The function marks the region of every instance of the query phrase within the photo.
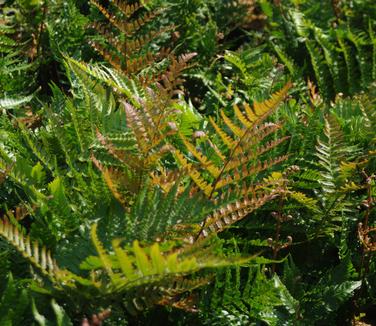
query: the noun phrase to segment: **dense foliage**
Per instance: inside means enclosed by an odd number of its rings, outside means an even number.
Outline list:
[[[374,325],[376,321],[376,4],[375,0],[143,0],[0,0],[0,325]]]

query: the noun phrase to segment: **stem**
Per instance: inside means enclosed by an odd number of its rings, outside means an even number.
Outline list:
[[[40,24],[40,26],[38,35],[37,54],[37,59],[41,54],[43,49],[42,44],[41,38],[44,31],[45,26],[45,22],[47,14],[48,6],[47,8],[47,3],[45,0],[43,4],[42,20]]]
[[[273,260],[276,260],[278,256],[279,250],[280,252],[281,247],[279,243],[281,230],[282,224],[282,218],[284,203],[285,198],[283,194],[279,200],[277,216],[276,219],[277,219],[277,223],[275,233],[275,238],[273,248],[273,257],[272,255]],[[276,265],[277,264],[273,263],[272,268],[272,274],[275,274]]]
[[[364,174],[366,178],[367,194],[366,205],[367,203],[363,224],[363,229],[367,232],[369,232],[368,228],[370,212],[371,212],[371,208],[373,200],[372,198],[371,179],[370,175],[369,177],[363,170],[363,174]],[[363,245],[361,264],[360,271],[362,278],[362,287],[363,287],[365,279],[366,274],[368,274],[369,270],[369,257],[367,254],[366,249]]]

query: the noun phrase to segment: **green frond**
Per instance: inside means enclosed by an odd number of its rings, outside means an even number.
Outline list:
[[[104,268],[109,275],[110,277],[114,274],[113,273],[111,266],[111,261],[109,257],[106,253],[104,248],[97,235],[97,224],[94,224],[91,229],[91,237],[92,241],[101,261]]]
[[[124,248],[121,245],[122,240],[113,240],[112,244],[113,250],[113,254],[107,253],[106,252],[96,234],[97,227],[95,223],[91,230],[92,239],[99,256],[97,261],[94,256],[87,258],[87,263],[83,262],[82,267],[92,270],[104,269],[110,278],[112,285],[105,291],[110,291],[111,293],[129,291],[137,287],[144,286],[161,281],[169,277],[180,278],[185,275],[191,274],[200,270],[222,267],[229,264],[230,260],[214,256],[208,256],[202,257],[194,255],[188,247],[187,254],[184,249],[174,252],[170,252],[163,250],[161,246],[157,243],[152,244],[151,246],[141,247],[137,240],[133,241],[132,246]],[[102,283],[105,281],[97,279],[96,282]],[[246,261],[249,257],[241,260]]]
[[[369,21],[369,35],[371,39],[372,51],[372,79],[375,80],[376,80],[376,34],[372,27],[371,21]]]
[[[327,140],[326,142],[318,140],[318,144],[316,147],[317,152],[316,154],[319,159],[319,164],[324,170],[321,174],[321,178],[320,182],[322,185],[325,192],[330,193],[335,192],[337,179],[339,170],[339,165],[341,161],[345,159],[346,151],[344,144],[343,134],[340,126],[336,118],[332,115],[325,119],[325,126],[324,133]]]
[[[302,69],[306,77],[312,78],[313,73],[321,94],[326,102],[333,100],[338,93],[353,95],[361,89],[366,89],[376,79],[372,77],[374,59],[374,45],[372,39],[372,20],[354,21],[350,13],[345,10],[340,20],[336,22],[336,26],[329,24],[324,24],[305,7],[285,5],[286,16],[284,14],[283,24],[276,24],[287,31],[286,35],[277,41],[273,39],[273,47],[283,63],[287,66],[291,73],[294,74],[293,61],[300,62],[300,57],[308,57],[306,61],[308,65]],[[302,56],[300,44],[304,45],[305,52]],[[318,11],[317,6],[312,12]]]
[[[4,325],[19,325],[23,324],[27,322],[27,309],[30,303],[30,298],[29,294],[26,289],[22,288],[22,284],[9,273],[6,278],[6,283],[5,287],[2,292],[0,298],[0,310],[1,314],[0,319],[0,323]]]
[[[290,197],[309,209],[313,211],[318,212],[319,211],[318,204],[317,200],[313,198],[309,197],[305,194],[301,192],[298,192],[294,191],[290,193],[289,194]]]
[[[4,98],[0,99],[0,108],[3,109],[10,109],[15,108],[19,106],[23,105],[29,102],[33,99],[34,95],[30,95],[25,97],[19,98]]]
[[[176,182],[166,191],[156,187],[152,188],[147,185],[142,191],[131,208],[129,214],[127,214],[126,238],[132,241],[141,238],[145,240],[152,241],[156,239],[171,239],[184,238],[185,232],[189,233],[192,223],[199,223],[211,208],[213,204],[206,202],[202,196],[192,194],[190,188]]]
[[[206,297],[202,302],[201,308],[205,318],[205,325],[244,325],[256,323],[266,323],[272,325],[276,325],[283,320],[287,322],[291,319],[299,308],[299,302],[295,300],[281,280],[276,274],[270,279],[257,267],[243,268],[237,267],[230,269],[225,269],[217,274],[213,283],[202,295]]]
[[[130,87],[124,80],[116,71],[104,66],[93,65],[80,61],[74,59],[69,57],[64,57],[66,61],[68,66],[81,80],[86,81],[88,76],[93,78],[109,86],[121,95],[125,96],[131,103],[131,104],[136,106],[140,104],[135,100],[133,91]]]
[[[348,43],[347,37],[347,33],[341,30],[337,30],[337,40],[343,53],[344,59],[346,63],[347,73],[347,80],[349,87],[349,91],[352,95],[357,91],[358,87],[357,86],[359,78],[358,65],[355,58],[354,51]]]

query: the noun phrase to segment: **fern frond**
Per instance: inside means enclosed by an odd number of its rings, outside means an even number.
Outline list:
[[[0,99],[0,108],[5,109],[9,109],[14,108],[27,103],[31,101],[33,99],[34,95],[30,95],[22,98],[4,98]]]
[[[122,32],[128,37],[133,36],[141,28],[147,23],[153,19],[157,14],[152,12],[146,14],[141,18],[136,18],[128,22],[122,20],[118,18],[112,14],[98,2],[95,0],[89,0],[109,21],[112,24]],[[116,1],[114,4],[121,10],[131,15],[132,15],[132,11],[134,12],[139,9],[142,5],[138,3],[131,6],[125,4],[121,1]]]
[[[221,172],[219,168],[215,166],[213,162],[212,162],[205,156],[201,153],[181,134],[180,133],[180,137],[182,138],[184,144],[188,150],[200,163],[214,178],[218,177]],[[180,158],[181,160],[181,155],[177,154]]]
[[[203,260],[189,251],[169,252],[163,251],[158,242],[148,247],[141,247],[137,240],[134,241],[131,247],[125,248],[121,246],[121,240],[113,240],[112,245],[115,254],[107,254],[96,234],[98,226],[94,225],[91,232],[93,242],[99,256],[99,261],[93,265],[87,265],[87,268],[96,270],[99,268],[104,269],[110,278],[112,285],[108,290],[112,293],[128,291],[137,287],[159,282],[169,277],[176,278],[180,278],[185,275],[191,274],[202,269],[215,268],[228,265],[231,261],[213,256],[205,256]],[[92,263],[96,261],[89,257],[89,261]]]
[[[290,197],[309,209],[315,212],[318,212],[319,210],[317,200],[313,198],[308,197],[307,195],[301,192],[292,191],[289,195]]]
[[[180,55],[177,59],[173,56],[171,58],[171,62],[166,72],[160,76],[155,80],[158,80],[157,86],[158,86],[160,91],[164,93],[168,97],[172,97],[176,91],[178,86],[183,83],[184,79],[181,78],[182,72],[188,68],[188,62],[194,58],[197,54],[193,52],[189,53]]]
[[[110,2],[119,9],[120,9],[123,14],[124,14],[126,18],[128,18],[141,8],[142,8],[146,1],[141,2],[143,3],[137,2],[132,4],[128,4],[125,2],[121,0],[113,0]]]
[[[175,150],[175,155],[181,165],[189,174],[196,185],[210,198],[220,189],[249,177],[257,174],[286,159],[286,156],[281,156],[267,161],[262,161],[260,157],[286,140],[289,137],[283,137],[263,144],[262,141],[268,136],[279,129],[279,124],[269,123],[262,124],[267,117],[271,114],[283,99],[292,85],[288,83],[284,88],[275,94],[268,100],[261,103],[255,102],[252,108],[246,104],[244,114],[236,104],[234,107],[234,114],[238,121],[231,119],[222,111],[221,114],[221,120],[225,127],[222,127],[210,117],[209,118],[215,132],[212,137],[218,137],[227,148],[227,154],[216,155],[216,160],[206,155],[199,149],[182,136],[183,142],[189,154],[193,155],[198,161],[197,165],[189,163],[180,150]],[[206,175],[210,175],[209,179]]]
[[[152,183],[156,186],[159,186],[166,193],[170,192],[170,191],[174,185],[178,184],[178,180],[181,179],[184,174],[183,171],[179,170],[168,170],[163,168],[159,173],[155,172],[151,172],[151,175],[150,173]],[[183,190],[183,188],[179,188],[178,194],[179,193]]]
[[[195,183],[208,197],[212,194],[214,187],[209,183],[202,177],[200,172],[191,165],[193,164],[188,163],[188,162],[183,153],[182,154],[179,150],[175,150],[175,153],[174,153],[182,167],[187,171],[189,175]]]
[[[54,280],[56,277],[56,275],[60,270],[55,260],[51,256],[51,252],[45,248],[47,247],[41,247],[36,241],[32,242],[29,236],[25,237],[21,229],[12,224],[9,220],[5,219],[0,221],[0,235],[7,241],[11,244],[41,272],[46,276]]]
[[[267,202],[275,198],[275,194],[268,194],[258,194],[258,196],[254,196],[251,198],[245,198],[241,200],[223,207],[206,217],[202,228],[197,239],[202,239],[214,234],[221,232],[226,228],[239,221],[258,208],[262,206]],[[186,241],[192,242],[195,240],[191,237]]]
[[[322,179],[319,181],[322,185],[325,192],[329,193],[333,193],[336,188],[336,180],[338,175],[339,169],[339,164],[345,157],[345,151],[343,135],[341,128],[338,122],[335,117],[332,115],[325,119],[325,126],[324,133],[327,139],[327,142],[324,142],[318,139],[318,145],[316,146],[317,154],[316,154],[319,159],[319,163],[323,168],[325,172],[321,173]]]
[[[93,23],[91,26],[103,37],[104,41],[113,48],[108,50],[108,46],[101,45],[98,41],[89,41],[90,45],[107,61],[116,69],[127,75],[132,75],[137,73],[166,56],[166,52],[161,51],[155,55],[149,51],[145,50],[157,36],[167,31],[169,29],[161,29],[158,31],[149,31],[145,33],[141,32],[146,26],[158,16],[159,12],[155,10],[154,11],[146,12],[141,15],[138,13],[144,7],[145,3],[140,1],[130,4],[120,0],[111,2],[123,15],[123,17],[118,17],[105,8],[96,0],[90,0],[91,4],[95,6],[108,20],[110,24],[116,27],[121,35],[114,35],[107,26],[103,24]]]
[[[347,71],[347,80],[349,88],[349,93],[354,94],[357,90],[357,82],[359,79],[358,67],[354,53],[354,50],[349,46],[347,38],[346,39],[347,34],[341,30],[337,30],[337,40],[339,44],[345,59]]]

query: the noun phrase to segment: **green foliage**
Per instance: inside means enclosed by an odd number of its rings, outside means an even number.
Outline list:
[[[270,41],[280,59],[288,68],[291,74],[297,75],[296,64],[305,64],[304,75],[315,79],[325,100],[331,100],[339,93],[352,95],[369,86],[376,79],[373,73],[375,69],[374,52],[374,36],[375,22],[374,18],[364,19],[362,15],[365,9],[375,5],[370,3],[362,8],[357,8],[358,21],[353,18],[353,12],[343,3],[330,7],[329,2],[322,6],[315,4],[311,1],[304,1],[302,6],[292,1],[286,1],[273,11],[267,13],[276,20],[270,27]],[[303,57],[306,62],[301,62]],[[281,16],[281,12],[286,13]]]
[[[214,285],[205,294],[205,298],[204,302],[207,306],[203,307],[204,317],[204,324],[213,325],[219,325],[223,324],[232,325],[241,325],[259,322],[264,322],[270,325],[278,325],[281,323],[290,321],[296,317],[299,309],[298,302],[290,294],[277,275],[269,279],[258,267],[253,267],[243,271],[239,268],[234,270],[228,269],[222,273],[218,273]],[[246,275],[244,284],[240,281],[243,279],[242,273]]]
[[[331,1],[178,0],[122,1],[46,0],[40,1],[0,0],[0,325],[210,325],[311,325],[375,323],[376,181],[376,86],[376,8],[373,0]]]
[[[50,306],[54,309],[53,310],[56,318],[53,322],[49,320],[44,316],[39,313],[36,306],[34,300],[32,303],[32,308],[34,317],[36,322],[41,326],[57,325],[60,326],[69,326],[73,325],[70,319],[67,315],[63,308],[57,304],[53,299]]]
[[[25,318],[29,309],[30,298],[25,285],[20,282],[15,281],[11,273],[8,273],[7,280],[4,288],[2,288],[0,304],[1,317],[0,321],[2,325],[19,325],[30,322],[30,319]]]

